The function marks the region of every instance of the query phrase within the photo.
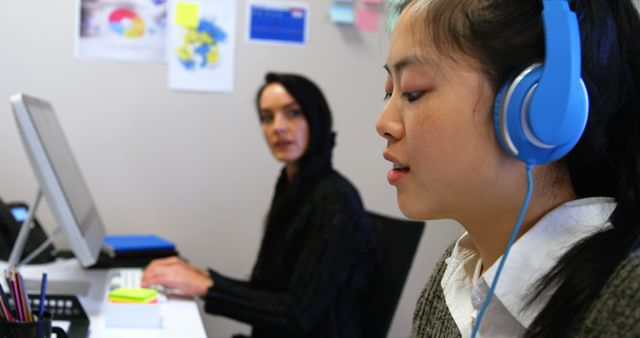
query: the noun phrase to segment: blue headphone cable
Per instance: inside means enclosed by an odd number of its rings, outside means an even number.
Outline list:
[[[517,221],[512,231],[508,242],[498,266],[491,286],[484,302],[479,312],[474,325],[471,337],[475,338],[479,331],[481,321],[493,296],[504,265],[511,248],[522,225],[523,220],[531,198],[533,187],[532,169],[535,165],[526,163],[527,189],[525,197],[523,201]]]

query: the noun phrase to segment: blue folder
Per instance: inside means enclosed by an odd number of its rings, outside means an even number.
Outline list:
[[[134,235],[108,235],[104,237],[104,246],[110,251],[117,254],[138,252],[161,251],[175,250],[176,247],[174,243],[156,235],[150,234],[136,234]]]

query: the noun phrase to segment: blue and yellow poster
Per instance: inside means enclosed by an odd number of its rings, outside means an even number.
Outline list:
[[[169,36],[167,53],[168,57],[168,84],[170,89],[190,91],[217,92],[228,92],[233,91],[234,83],[235,45],[235,25],[236,19],[235,0],[173,0],[169,2],[170,14]]]

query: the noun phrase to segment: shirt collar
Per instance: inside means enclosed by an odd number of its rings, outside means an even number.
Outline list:
[[[523,326],[528,327],[546,303],[546,299],[524,307],[529,293],[534,284],[555,265],[561,256],[579,241],[611,225],[608,220],[616,205],[612,198],[589,198],[569,202],[561,205],[546,215],[514,244],[506,261],[495,293],[506,307]],[[489,286],[493,280],[498,264],[493,264],[482,277]]]
[[[542,275],[547,273],[564,253],[576,243],[594,233],[610,226],[608,220],[616,205],[612,198],[594,197],[567,202],[559,206],[547,214],[536,224],[515,242],[505,263],[495,293],[504,306],[525,328],[529,326],[549,299],[545,297],[525,308],[531,289]],[[469,288],[463,296],[471,295],[472,285],[477,284],[477,279],[473,278],[480,266],[478,251],[466,232],[457,242],[451,256],[447,261],[448,265],[442,280],[446,298],[448,288],[450,299],[446,299],[448,306],[452,303],[451,298],[453,290],[448,282],[457,280],[462,281]],[[487,285],[491,285],[501,256],[490,268],[485,271],[481,278]],[[470,302],[460,312],[472,313],[476,310]],[[465,288],[461,283],[456,289]],[[456,264],[465,269],[454,268]],[[452,313],[455,319],[454,309]]]

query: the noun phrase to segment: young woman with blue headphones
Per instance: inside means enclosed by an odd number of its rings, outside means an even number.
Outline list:
[[[485,337],[640,336],[640,102],[640,18],[632,0],[554,0],[532,1],[496,0],[406,0],[399,6],[400,16],[394,29],[386,64],[385,105],[376,123],[377,132],[388,141],[383,157],[394,164],[387,179],[397,190],[398,205],[406,216],[419,219],[455,219],[467,230],[445,253],[417,303],[412,334],[416,337],[478,336]]]

